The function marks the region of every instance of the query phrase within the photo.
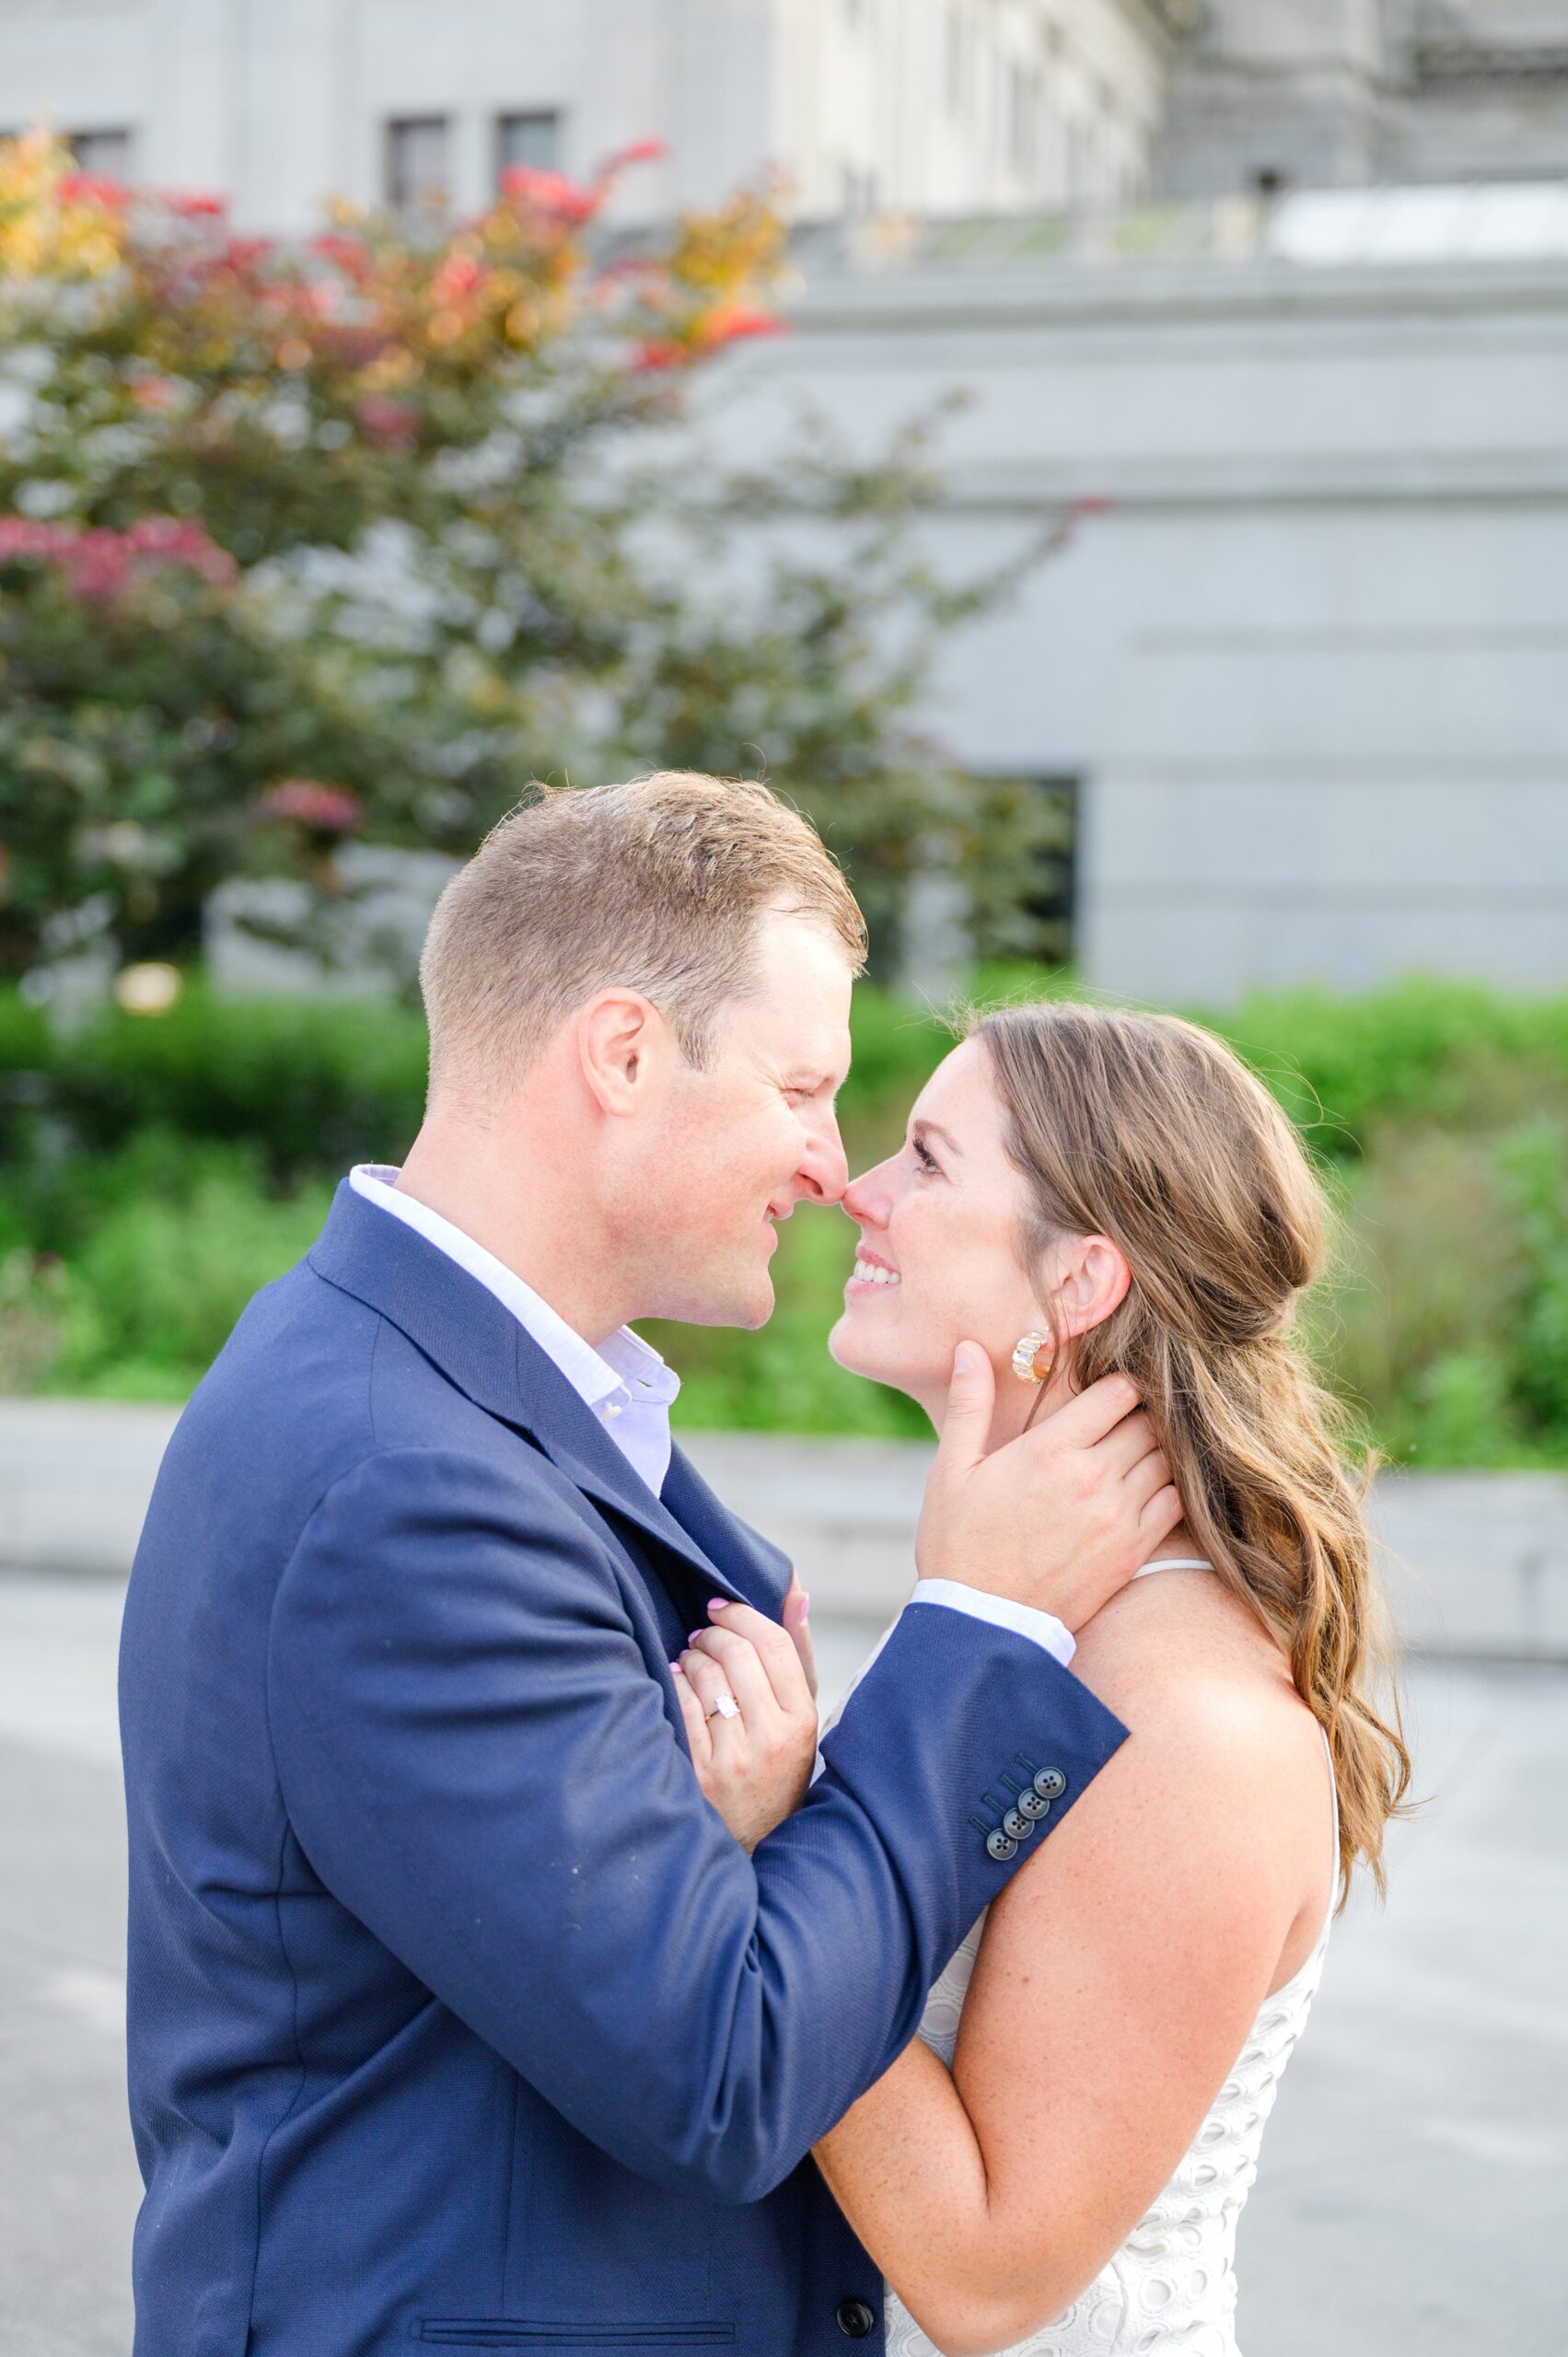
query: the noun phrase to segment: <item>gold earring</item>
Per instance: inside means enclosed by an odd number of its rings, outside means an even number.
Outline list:
[[[1011,1365],[1016,1377],[1025,1382],[1042,1384],[1049,1378],[1056,1353],[1055,1343],[1051,1337],[1038,1332],[1028,1332],[1019,1339],[1012,1353]]]

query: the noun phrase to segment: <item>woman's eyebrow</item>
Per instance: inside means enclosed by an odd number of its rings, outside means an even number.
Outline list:
[[[954,1136],[941,1125],[921,1116],[912,1126],[912,1133],[917,1136],[927,1134],[934,1135],[942,1141],[952,1154],[959,1158],[963,1158],[964,1150]]]

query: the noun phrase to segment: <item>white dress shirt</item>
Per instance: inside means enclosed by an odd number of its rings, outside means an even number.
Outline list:
[[[646,1487],[657,1496],[668,1473],[672,1449],[669,1410],[679,1390],[679,1379],[656,1351],[624,1327],[597,1350],[586,1341],[517,1274],[463,1231],[412,1196],[393,1188],[400,1172],[392,1167],[367,1165],[354,1167],[349,1179],[355,1191],[404,1222],[472,1275],[513,1314],[596,1415]]]
[[[679,1377],[656,1351],[625,1327],[597,1349],[587,1342],[517,1274],[463,1231],[411,1195],[395,1190],[396,1167],[362,1164],[350,1172],[354,1190],[415,1230],[478,1281],[513,1314],[597,1416],[647,1489],[660,1494],[673,1451],[669,1411],[680,1387]],[[947,1579],[918,1579],[909,1601],[959,1610],[1040,1643],[1063,1666],[1071,1661],[1076,1643],[1061,1620],[1045,1611]]]

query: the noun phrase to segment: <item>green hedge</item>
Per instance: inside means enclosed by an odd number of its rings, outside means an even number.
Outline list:
[[[110,1016],[61,1037],[13,996],[0,996],[0,1385],[143,1397],[182,1397],[217,1349],[249,1294],[296,1259],[319,1226],[335,1181],[354,1159],[400,1156],[421,1119],[425,1041],[417,1018],[394,1009],[290,999],[226,1002],[194,990],[161,1019]],[[1422,1463],[1568,1463],[1568,997],[1512,999],[1472,986],[1426,979],[1352,998],[1307,990],[1259,997],[1214,1022],[1264,1076],[1302,1127],[1341,1207],[1343,1250],[1310,1318],[1324,1365],[1389,1453]],[[651,1329],[684,1376],[682,1416],[689,1423],[883,1433],[922,1428],[909,1403],[842,1375],[822,1348],[839,1303],[849,1237],[840,1223],[802,1213],[781,1231],[778,1313],[763,1332]],[[855,1066],[841,1104],[852,1162],[876,1158],[898,1135],[907,1104],[952,1037],[935,1016],[863,986],[855,1005]],[[981,976],[981,997],[1063,984],[1014,970]]]
[[[52,1039],[41,1016],[11,995],[0,995],[0,1163],[29,1162],[41,1116],[66,1127],[74,1153],[111,1152],[147,1129],[249,1147],[274,1184],[288,1184],[362,1156],[370,1141],[394,1155],[415,1134],[423,1108],[426,1045],[422,1021],[404,1011],[350,1000],[326,1004],[282,995],[233,1003],[191,988],[169,1013],[155,1019],[108,1012],[87,1027]]]

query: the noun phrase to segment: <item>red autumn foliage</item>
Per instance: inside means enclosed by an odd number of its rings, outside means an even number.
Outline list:
[[[107,528],[77,528],[13,516],[0,518],[0,563],[29,561],[57,565],[73,594],[87,602],[108,601],[122,594],[132,582],[153,567],[169,566],[191,571],[213,586],[225,586],[238,577],[235,560],[194,523],[166,517],[145,517],[120,532]]]
[[[698,340],[703,350],[712,352],[743,340],[774,336],[786,332],[784,323],[775,315],[756,308],[730,305],[719,307],[705,315],[699,329]]]
[[[473,294],[483,284],[486,274],[480,263],[470,256],[455,252],[448,255],[432,279],[430,292],[432,301],[439,307],[459,303]]]
[[[355,415],[363,431],[384,448],[405,449],[417,440],[420,424],[419,412],[414,407],[386,396],[374,395],[364,398],[356,406]]]
[[[353,832],[362,824],[365,814],[360,797],[350,788],[311,779],[295,778],[280,781],[266,790],[260,799],[259,810],[265,819],[297,825],[312,832],[342,835]]]
[[[651,137],[637,141],[612,154],[601,168],[598,176],[602,181],[612,179],[627,168],[665,160],[669,153],[666,141]]]
[[[604,202],[605,184],[587,188],[561,173],[525,166],[514,166],[502,174],[502,192],[509,201],[570,226],[581,226],[595,216]]]
[[[57,198],[62,203],[95,205],[116,212],[124,210],[132,202],[132,191],[122,183],[107,176],[74,172],[61,180],[56,190]]]
[[[691,355],[689,346],[671,338],[648,339],[634,348],[630,363],[633,371],[638,373],[655,373],[680,367],[688,363]]]

